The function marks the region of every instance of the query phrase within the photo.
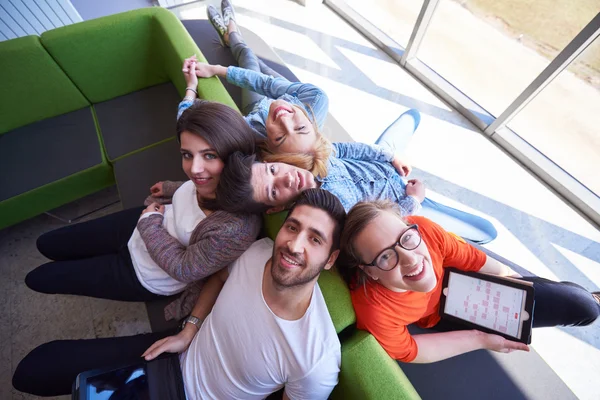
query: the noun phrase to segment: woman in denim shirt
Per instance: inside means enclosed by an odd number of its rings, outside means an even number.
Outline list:
[[[394,151],[402,152],[419,124],[420,116],[417,110],[410,110],[400,116],[380,137],[376,142],[382,146],[359,143],[331,143],[320,134],[328,111],[328,97],[322,90],[311,84],[288,81],[257,58],[243,40],[236,26],[234,10],[228,0],[223,0],[221,4],[223,19],[212,5],[207,8],[208,18],[219,34],[223,45],[229,46],[240,67],[213,65],[197,62],[194,56],[184,62],[184,72],[195,71],[197,76],[207,78],[217,75],[242,88],[242,108],[247,122],[264,142],[260,156],[261,160],[276,165],[294,165],[312,173],[320,183],[321,187],[337,195],[346,209],[365,199],[387,198],[394,199],[399,205],[404,215],[412,215],[418,212],[431,218],[446,227],[472,240],[482,243],[492,240],[498,235],[493,225],[484,219],[437,203],[425,198],[425,188],[422,182],[412,178],[406,184],[402,178],[410,175],[411,167],[396,155]],[[180,112],[191,105],[184,100],[180,105]]]
[[[238,31],[233,8],[228,0],[223,0],[221,6],[223,18],[213,6],[208,6],[207,10],[208,18],[218,33],[223,45],[230,48],[240,67],[214,65],[198,62],[195,55],[185,60],[183,69],[186,74],[194,70],[198,77],[208,78],[216,75],[227,79],[228,82],[242,88],[242,110],[247,122],[254,130],[262,144],[261,149],[261,159],[269,158],[273,162],[285,157],[286,162],[305,165],[314,175],[323,177],[327,175],[327,162],[332,150],[332,144],[321,133],[328,111],[329,100],[325,92],[314,85],[300,82],[292,82],[283,77],[260,60],[246,44]],[[400,122],[403,116],[419,119],[417,110],[409,110],[388,128],[386,132],[395,131],[396,144],[400,137],[410,138],[419,122],[408,121],[411,126],[407,128]],[[402,176],[408,176],[411,168],[397,157],[390,160]],[[193,103],[195,88],[188,88],[193,96],[182,101],[179,106],[179,115]]]
[[[289,81],[258,59],[244,41],[235,24],[233,6],[226,0],[221,3],[224,20],[212,5],[207,8],[208,18],[219,34],[223,45],[230,47],[239,67],[214,65],[198,62],[195,55],[185,60],[184,71],[195,70],[198,77],[208,78],[216,75],[225,78],[231,83],[242,88],[242,111],[248,124],[253,128],[258,138],[263,144],[262,149],[268,153],[305,153],[314,154],[315,149],[326,149],[327,155],[331,151],[329,141],[320,134],[328,111],[328,97],[322,90],[311,84]],[[178,108],[180,113],[193,103],[183,101]]]

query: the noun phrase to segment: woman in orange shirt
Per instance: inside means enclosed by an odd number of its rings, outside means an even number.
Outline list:
[[[339,271],[350,286],[352,300],[357,316],[357,328],[370,331],[392,358],[405,362],[428,363],[442,360],[478,349],[486,349],[506,353],[516,350],[529,351],[528,345],[508,340],[500,336],[475,330],[459,330],[411,336],[406,326],[413,323],[425,328],[435,327],[441,319],[438,312],[444,268],[452,266],[459,269],[520,278],[534,283],[536,308],[533,326],[589,325],[600,315],[600,297],[598,293],[591,294],[583,288],[570,282],[555,282],[537,277],[522,277],[509,268],[424,217],[412,216],[403,219],[396,204],[386,200],[359,203],[349,212],[341,238],[342,258],[338,265]],[[453,329],[460,329],[449,325]]]

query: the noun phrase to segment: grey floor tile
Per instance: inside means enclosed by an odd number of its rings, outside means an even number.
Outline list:
[[[39,345],[49,341],[60,339],[75,339],[94,338],[94,333],[89,300],[85,297],[61,295],[50,295],[38,293],[31,290],[22,282],[15,282],[9,297],[12,309],[10,314],[11,322],[12,365],[13,371],[21,359],[30,351]]]
[[[96,299],[89,299],[90,301],[94,330],[96,337],[103,338],[121,336],[126,336],[149,332],[151,331],[146,310],[145,303],[136,303]]]
[[[34,395],[25,394],[17,391],[13,389],[12,394],[12,400],[70,400],[71,396],[70,395],[66,396],[46,397],[32,396]],[[4,398],[1,399],[4,400]]]

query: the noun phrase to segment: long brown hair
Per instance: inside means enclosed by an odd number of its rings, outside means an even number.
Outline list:
[[[254,154],[256,148],[255,135],[253,130],[246,122],[242,115],[232,108],[220,103],[200,99],[196,99],[193,105],[184,111],[177,122],[176,128],[177,140],[181,142],[180,137],[184,131],[200,136],[215,150],[218,156],[225,164],[225,171],[229,157],[236,152],[246,155]],[[202,207],[213,211],[221,208],[215,199],[202,199]],[[222,184],[217,185],[217,190]]]
[[[240,113],[232,108],[220,103],[200,99],[196,99],[192,106],[185,110],[177,121],[176,129],[177,137],[179,143],[182,132],[186,131],[192,133],[201,137],[208,142],[210,146],[214,148],[220,159],[225,162],[230,155],[237,151],[247,154],[252,154],[256,151],[255,135],[253,130],[246,122]]]
[[[389,212],[397,216],[402,219],[401,211],[397,203],[387,200],[379,200],[359,202],[349,211],[341,237],[341,248],[340,261],[337,265],[338,271],[352,291],[362,286],[366,283],[368,276],[360,267],[364,262],[359,255],[357,251],[355,242],[358,235],[383,212]]]

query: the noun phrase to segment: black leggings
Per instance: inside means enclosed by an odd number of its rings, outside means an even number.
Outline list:
[[[176,329],[163,332],[143,334],[126,337],[78,340],[62,340],[49,342],[39,346],[30,352],[18,365],[13,376],[12,385],[19,391],[39,396],[57,396],[71,393],[73,383],[79,373],[95,369],[99,369],[134,363],[141,360],[141,355],[155,342],[167,336],[177,334]]]
[[[524,277],[519,279],[533,282],[535,291],[534,297],[535,303],[533,327],[576,326],[584,326],[592,324],[600,315],[600,306],[589,292],[579,285],[571,282],[557,282],[535,276],[533,277]],[[439,331],[449,331],[471,329],[462,324],[441,320],[433,329]]]
[[[28,287],[41,293],[82,295],[99,298],[126,301],[150,301],[164,297],[153,293],[143,287],[136,276],[127,244],[136,226],[143,207],[139,207],[121,211],[93,220],[60,228],[42,235],[37,240],[38,250],[45,256],[53,261],[42,265],[30,272],[25,280]]]

